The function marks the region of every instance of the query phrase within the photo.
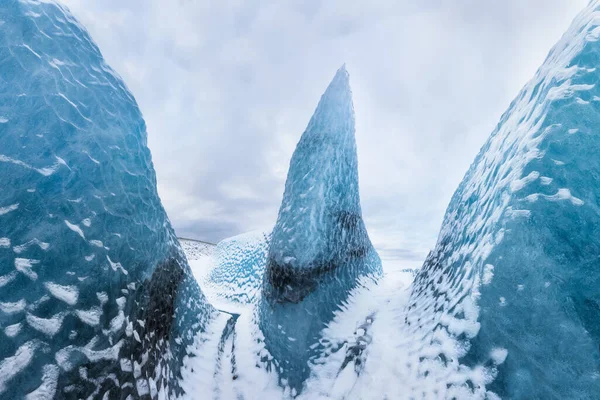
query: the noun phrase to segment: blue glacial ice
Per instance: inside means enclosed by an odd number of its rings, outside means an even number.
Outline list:
[[[298,391],[309,374],[309,360],[323,350],[318,345],[323,329],[333,318],[335,313],[347,298],[351,290],[362,284],[361,280],[376,280],[382,273],[381,262],[369,239],[362,217],[360,202],[353,104],[347,71],[343,66],[338,71],[322,97],[292,156],[283,198],[276,224],[273,230],[265,273],[260,308],[260,324],[267,349],[273,357],[281,378]]]
[[[84,28],[62,7],[53,2],[5,0],[0,6],[0,174],[2,181],[0,199],[0,398],[20,398],[25,395],[62,398],[119,397],[182,393],[178,383],[180,365],[191,339],[214,313],[195,282],[157,194],[156,181],[146,137],[145,125],[135,100],[121,79],[105,62]]]
[[[445,397],[488,394],[511,399],[595,399],[600,394],[600,270],[597,265],[600,252],[600,148],[599,144],[600,110],[599,63],[600,47],[600,2],[594,0],[576,19],[529,83],[523,88],[483,147],[455,193],[447,210],[436,247],[429,255],[413,286],[405,320],[412,335],[421,338],[427,351],[422,353],[420,377],[429,376],[431,381],[451,369],[468,377],[439,390]],[[456,340],[452,348],[446,339]]]
[[[213,304],[221,301],[243,305],[253,304],[260,296],[270,241],[270,234],[259,231],[255,231],[235,236],[219,242],[214,250],[213,256],[215,265],[202,282],[202,286],[209,296]],[[228,310],[232,310],[230,305]]]

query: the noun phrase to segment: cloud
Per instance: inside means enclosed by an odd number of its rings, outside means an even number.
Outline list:
[[[361,1],[297,1],[185,0],[63,0],[91,33],[109,63],[121,74],[138,101],[146,119],[161,197],[178,234],[212,241],[253,229],[269,228],[275,221],[291,155],[334,71],[345,61],[351,76],[355,105],[363,213],[374,243],[384,258],[419,264],[435,242],[445,208],[467,168],[505,110],[586,1],[545,0],[489,2],[473,0],[428,0],[417,6],[408,1],[379,0]]]

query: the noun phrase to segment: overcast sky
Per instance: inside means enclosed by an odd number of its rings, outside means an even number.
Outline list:
[[[354,96],[363,216],[372,239],[385,262],[418,267],[436,240],[446,206],[471,162],[518,91],[532,75],[587,0],[427,0],[420,2],[405,0],[300,0],[62,0],[88,29],[110,65],[121,75],[138,101],[147,123],[149,140],[158,179],[160,196],[178,235],[212,241],[255,229],[270,229],[275,222],[284,187],[290,157],[321,96],[338,67],[346,63]]]

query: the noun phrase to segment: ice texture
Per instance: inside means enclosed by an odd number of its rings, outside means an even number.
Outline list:
[[[437,244],[416,277],[407,309],[406,322],[413,337],[422,339],[421,347],[430,351],[422,353],[420,377],[436,377],[435,370],[441,366],[471,378],[452,382],[438,392],[446,396],[480,395],[487,390],[487,398],[531,398],[594,399],[600,392],[600,270],[597,265],[600,251],[600,94],[598,61],[600,53],[600,2],[594,0],[577,17],[531,81],[523,88],[481,150],[454,195],[447,210]],[[440,338],[454,338],[456,346],[441,345],[450,342]]]
[[[359,192],[354,112],[348,74],[344,66],[338,70],[322,97],[292,156],[278,218],[272,233],[265,272],[260,309],[260,325],[267,349],[274,358],[274,362],[282,380],[296,390],[300,390],[302,382],[309,376],[308,360],[319,351],[317,344],[322,330],[353,288],[360,284],[360,278],[377,278],[381,273],[381,262],[369,239],[362,217]]]
[[[219,242],[214,251],[215,264],[205,281],[203,288],[211,288],[213,293],[225,301],[246,304],[252,304],[258,299],[262,287],[263,279],[269,247],[270,235],[261,231],[255,231],[232,237]]]
[[[0,337],[0,398],[46,397],[69,398],[138,397],[150,387],[170,397],[183,393],[178,383],[180,367],[193,336],[202,329],[214,313],[197,286],[159,199],[143,118],[133,97],[117,74],[109,67],[84,28],[71,15],[68,10],[52,1],[0,1],[0,180]],[[128,360],[140,367],[134,372],[121,369],[119,359]]]

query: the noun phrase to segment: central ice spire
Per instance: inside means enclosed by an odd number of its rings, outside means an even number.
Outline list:
[[[338,71],[322,97],[316,110],[300,140],[292,157],[278,220],[273,232],[269,257],[271,278],[276,280],[278,271],[284,269],[319,270],[331,269],[355,256],[366,254],[371,245],[362,220],[358,187],[358,169],[355,136],[354,111],[348,73],[343,65]],[[281,293],[280,301],[298,301],[298,293]]]
[[[358,181],[358,166],[355,135],[354,111],[348,73],[343,65],[338,71],[322,97],[291,159],[284,195],[277,222],[272,234],[263,287],[263,303],[261,307],[261,325],[268,349],[277,361],[284,362],[282,375],[293,386],[299,385],[308,372],[308,360],[323,327],[331,321],[334,312],[347,297],[350,291],[358,285],[361,277],[377,277],[381,272],[381,262],[370,241],[362,218]]]
[[[276,226],[273,231],[267,270],[268,295],[278,302],[299,302],[317,283],[318,275],[364,257],[373,250],[362,219],[358,183],[358,167],[355,136],[354,112],[348,73],[343,65],[338,71],[322,97],[317,108],[299,142],[291,160],[283,198]],[[362,269],[359,264],[352,267]]]

